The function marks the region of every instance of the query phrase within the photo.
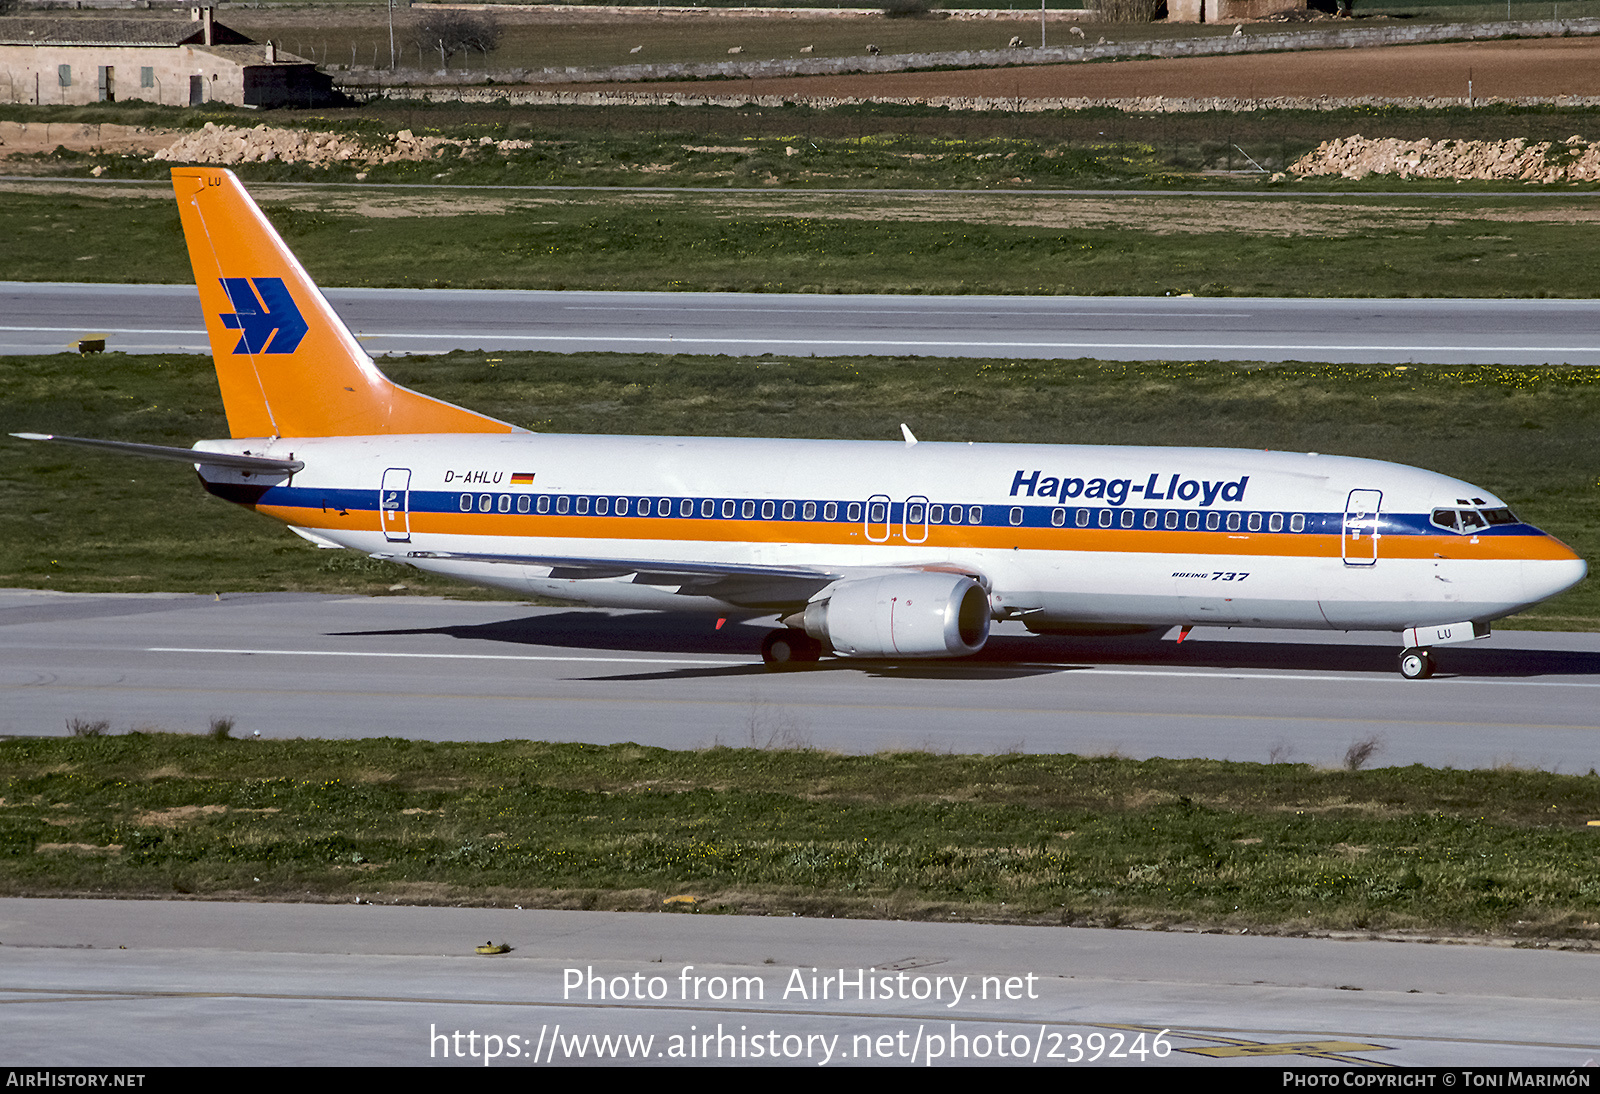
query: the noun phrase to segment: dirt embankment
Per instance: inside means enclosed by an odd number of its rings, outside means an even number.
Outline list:
[[[444,149],[477,149],[506,155],[535,147],[531,141],[484,138],[473,140],[417,135],[405,129],[390,137],[273,128],[263,124],[250,128],[206,124],[202,129],[184,132],[123,126],[0,122],[0,156],[46,152],[61,146],[77,151],[142,155],[159,162],[225,165],[277,162],[323,166],[364,166],[433,159]],[[1358,180],[1377,173],[1409,178],[1462,179],[1553,184],[1600,181],[1600,146],[1575,135],[1563,141],[1530,142],[1520,138],[1505,141],[1368,139],[1358,135],[1325,142],[1274,178],[1336,176]]]
[[[46,153],[62,147],[79,152],[102,150],[110,153],[147,155],[172,143],[180,133],[174,130],[112,124],[0,121],[0,157]]]
[[[442,148],[490,148],[505,154],[534,147],[530,142],[515,140],[496,141],[487,137],[471,140],[415,135],[407,129],[387,138],[269,127],[263,124],[248,128],[207,123],[202,129],[189,131],[108,124],[0,122],[0,157],[38,155],[63,147],[73,152],[136,155],[160,162],[230,165],[261,162],[305,163],[320,166],[339,164],[367,165],[433,159]]]
[[[1335,176],[1358,180],[1373,174],[1387,174],[1407,178],[1465,179],[1554,183],[1592,182],[1600,179],[1600,145],[1591,145],[1576,134],[1561,142],[1529,142],[1520,138],[1504,141],[1367,139],[1358,135],[1326,142],[1288,168],[1287,173],[1298,177]]]
[[[223,126],[207,123],[204,128],[187,134],[150,157],[158,161],[228,165],[261,162],[305,163],[321,167],[336,164],[372,165],[431,159],[443,148],[492,148],[502,154],[534,147],[531,142],[516,140],[496,141],[488,137],[472,140],[416,135],[405,129],[391,138],[377,138],[334,133],[272,128],[264,124],[249,128]]]

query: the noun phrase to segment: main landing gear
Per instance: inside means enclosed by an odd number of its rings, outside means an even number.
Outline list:
[[[789,668],[799,663],[816,662],[822,655],[822,643],[801,630],[787,628],[770,631],[763,639],[761,650],[763,661],[769,669],[778,670]]]
[[[1427,679],[1434,673],[1434,664],[1429,650],[1422,648],[1411,648],[1402,651],[1399,661],[1400,674],[1407,680]]]

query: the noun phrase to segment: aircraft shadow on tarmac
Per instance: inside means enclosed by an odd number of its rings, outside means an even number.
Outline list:
[[[913,679],[1026,677],[1110,664],[1169,668],[1345,672],[1395,674],[1398,649],[1389,636],[1375,636],[1371,644],[1191,639],[1180,644],[1159,633],[1115,637],[994,635],[979,654],[957,660],[902,661],[837,659],[795,666],[797,671],[857,671],[880,677]],[[759,659],[760,628],[732,624],[716,629],[705,616],[673,613],[612,613],[590,610],[533,615],[482,624],[409,629],[338,632],[330,636],[442,635],[477,642],[556,648],[687,656],[714,655],[749,657],[753,663],[609,676],[604,679],[669,679],[766,673]],[[1600,675],[1600,652],[1464,647],[1435,649],[1436,677],[1514,678]]]

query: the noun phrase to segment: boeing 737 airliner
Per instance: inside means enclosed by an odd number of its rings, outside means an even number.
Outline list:
[[[1203,625],[1401,632],[1400,672],[1409,679],[1432,674],[1431,646],[1486,636],[1489,623],[1561,592],[1585,576],[1585,563],[1563,544],[1518,519],[1503,501],[1468,483],[1394,463],[1334,456],[1222,449],[953,443],[881,442],[540,435],[396,386],[375,367],[231,171],[181,167],[173,179],[232,437],[187,449],[25,434],[193,463],[208,492],[281,520],[319,546],[348,548],[466,581],[601,606],[702,611],[780,621],[762,645],[769,665],[835,656],[890,659],[956,657],[980,650],[994,620],[1018,620],[1037,633],[1110,633]]]

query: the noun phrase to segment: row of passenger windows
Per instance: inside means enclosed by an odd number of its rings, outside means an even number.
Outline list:
[[[753,519],[813,520],[838,521],[858,522],[863,518],[863,503],[737,499],[674,499],[670,498],[462,493],[458,502],[461,512],[535,513],[565,515],[627,515],[692,518]],[[1306,515],[1281,513],[1119,509],[1106,507],[1077,509],[1055,508],[1050,511],[1050,524],[1055,527],[1077,527],[1165,529],[1208,530],[1283,532],[1286,521],[1291,532],[1305,531]],[[904,507],[905,524],[983,525],[985,507],[909,502]],[[866,520],[873,524],[887,524],[890,519],[890,502],[874,500],[866,504]],[[1026,522],[1026,509],[1016,505],[1006,514],[1010,525],[1019,526]]]
[[[816,520],[820,509],[824,521],[838,520],[842,503],[834,502],[757,501],[749,499],[700,499],[641,498],[598,496],[460,494],[460,511],[467,512],[525,513],[628,516],[630,512],[640,516],[681,517],[724,518],[754,519],[759,509],[761,519],[775,519],[781,510],[782,519]],[[862,503],[852,502],[843,504],[845,519],[853,522],[862,519]],[[971,509],[971,523],[981,523],[982,508],[974,505]],[[952,523],[962,522],[955,506],[951,513],[957,513]]]

